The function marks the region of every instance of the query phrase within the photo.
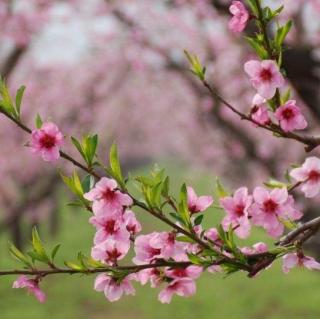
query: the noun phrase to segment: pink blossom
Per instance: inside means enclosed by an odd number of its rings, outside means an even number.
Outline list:
[[[296,105],[296,101],[294,100],[289,100],[283,105],[278,108],[275,113],[276,118],[279,120],[280,126],[283,130],[283,131],[288,132],[295,130],[301,130],[306,128],[308,124],[307,123],[304,117],[301,112],[300,108]]]
[[[290,254],[286,254],[283,258],[283,264],[282,268],[284,273],[288,273],[291,269],[298,266],[303,267],[303,266],[310,270],[320,270],[320,263],[317,262],[314,258],[302,255],[295,253],[288,253]]]
[[[233,16],[230,21],[229,24],[229,29],[234,32],[242,32],[245,28],[249,19],[249,14],[247,10],[241,1],[233,1],[229,9],[230,12]]]
[[[117,182],[113,179],[111,179],[104,177],[100,179],[100,181],[96,183],[95,187],[83,196],[89,201],[93,201],[93,210],[95,214],[112,214],[116,211],[123,208],[123,206],[129,206],[133,204],[131,197],[128,195],[123,193],[116,189],[117,187]]]
[[[150,262],[156,259],[161,258],[168,259],[175,256],[176,252],[176,248],[175,235],[172,233],[163,232],[159,233],[154,231],[153,233],[146,235],[141,235],[136,238],[134,248],[136,255],[133,259],[134,263],[138,264],[142,264]]]
[[[234,232],[241,238],[245,238],[249,236],[251,227],[249,220],[249,214],[248,210],[252,203],[252,196],[248,194],[248,190],[245,186],[235,191],[233,197],[225,197],[220,200],[221,205],[225,210],[227,214],[225,218],[223,219],[222,224],[223,228],[227,231],[231,225],[232,228],[237,227]]]
[[[90,223],[96,227],[97,231],[94,238],[94,244],[99,244],[103,242],[109,238],[111,238],[117,241],[128,241],[130,237],[130,234],[127,229],[122,219],[122,214],[115,214],[111,215],[100,215],[94,216],[90,218]]]
[[[135,215],[134,212],[131,211],[127,209],[123,215],[124,224],[125,224],[127,230],[128,230],[131,235],[135,235],[140,232],[142,228],[140,222],[137,220]]]
[[[159,301],[163,303],[170,303],[172,298],[174,294],[176,294],[183,297],[188,297],[196,293],[196,286],[193,280],[185,278],[181,278],[183,279],[176,279],[169,283],[167,287],[162,290],[159,295]]]
[[[144,285],[149,281],[150,281],[151,287],[154,288],[158,287],[161,283],[163,281],[163,277],[160,271],[156,268],[147,268],[149,269],[144,269],[138,272],[137,274],[137,278],[139,282],[143,285]]]
[[[267,101],[265,99],[258,94],[256,94],[253,99],[252,104],[253,102],[253,106],[250,113],[252,119],[259,124],[263,125],[267,125],[270,124],[271,121],[269,116],[267,107],[263,104]]]
[[[245,254],[250,255],[252,254],[263,253],[268,251],[268,248],[266,244],[262,242],[258,242],[251,247],[245,247],[241,248],[241,251]]]
[[[114,279],[106,274],[102,274],[98,275],[95,280],[94,289],[97,291],[103,291],[105,295],[106,298],[111,302],[119,300],[122,296],[124,294],[129,295],[133,295],[135,294],[135,290],[130,281],[131,278],[130,275],[120,281]]]
[[[44,292],[40,289],[38,285],[38,281],[34,279],[30,279],[26,276],[25,275],[21,275],[21,277],[20,275],[16,281],[15,280],[12,287],[15,288],[26,288],[29,293],[34,295],[40,303],[44,303],[46,299],[46,296]]]
[[[212,241],[218,241],[219,239],[219,235],[217,229],[213,227],[213,228],[208,229],[205,233],[205,237],[211,240]]]
[[[192,187],[188,187],[187,189],[188,203],[188,207],[191,214],[201,212],[207,209],[213,202],[213,198],[210,196],[200,196],[199,198]]]
[[[31,134],[31,145],[32,151],[36,154],[40,154],[44,161],[48,161],[52,162],[58,160],[60,156],[59,152],[60,148],[63,144],[63,140],[64,138],[62,134],[54,123],[48,122],[44,123],[40,129],[33,130]]]
[[[251,207],[250,212],[252,216],[252,220],[254,224],[264,227],[267,231],[270,236],[274,237],[278,237],[283,233],[284,227],[278,218],[286,219],[288,218],[293,219],[297,219],[301,217],[301,213],[296,210],[293,205],[294,203],[293,198],[289,196],[286,188],[278,188],[274,189],[270,192],[260,186],[254,189],[253,195],[255,203]]]
[[[301,189],[305,196],[309,198],[315,197],[320,191],[320,160],[316,157],[308,157],[305,161],[301,167],[293,169],[290,173],[290,176],[302,183]]]
[[[115,264],[119,260],[123,259],[125,257],[129,250],[130,246],[130,242],[129,240],[125,240],[117,241],[113,239],[107,239],[107,240],[93,247],[91,253],[92,258],[99,261],[104,262],[111,265]]]
[[[246,62],[244,66],[245,72],[250,76],[253,87],[258,91],[259,95],[267,99],[271,99],[275,94],[277,88],[281,88],[284,84],[284,79],[280,71],[278,66],[275,61],[271,60],[267,60],[259,61],[255,60],[251,60]]]
[[[192,265],[185,268],[181,268],[167,269],[165,270],[165,274],[169,277],[175,279],[183,278],[196,279],[200,276],[203,270],[204,269],[200,266],[199,266]]]

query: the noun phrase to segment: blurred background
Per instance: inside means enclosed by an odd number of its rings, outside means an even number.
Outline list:
[[[244,112],[249,112],[254,93],[243,71],[243,63],[253,57],[251,50],[242,38],[229,32],[228,27],[230,1],[205,0],[0,0],[0,73],[7,81],[13,93],[22,83],[27,86],[22,111],[23,120],[32,128],[37,112],[45,120],[55,121],[65,135],[79,137],[86,133],[98,133],[100,138],[100,158],[106,161],[111,143],[117,141],[124,169],[134,174],[147,171],[155,163],[166,168],[177,186],[185,181],[193,185],[199,194],[213,194],[216,175],[231,189],[245,185],[252,187],[263,182],[270,176],[280,179],[291,164],[300,163],[306,157],[303,146],[291,141],[277,139],[254,127],[241,122],[218,102],[213,100],[189,72],[183,53],[184,49],[196,53],[207,67],[208,79],[219,93]],[[10,290],[13,278],[0,278],[0,300],[1,318],[43,319],[50,316],[61,319],[104,318],[124,318],[159,319],[171,317],[179,319],[216,317],[233,319],[278,318],[320,318],[318,286],[320,279],[318,274],[299,270],[284,276],[281,272],[280,265],[276,264],[257,278],[249,281],[241,272],[223,280],[221,275],[205,275],[199,281],[197,295],[190,299],[175,298],[171,305],[161,305],[157,300],[157,291],[148,287],[139,289],[136,297],[126,297],[116,304],[108,303],[103,295],[93,291],[93,278],[72,276],[48,278],[43,284],[48,296],[47,304],[41,305],[23,292]],[[0,221],[1,269],[18,266],[7,254],[7,240],[13,241],[20,249],[27,249],[32,227],[37,224],[44,242],[49,246],[59,242],[63,243],[60,260],[72,260],[80,250],[89,255],[94,230],[88,223],[88,213],[65,206],[72,197],[67,195],[55,168],[36,157],[25,147],[28,137],[0,116],[0,175]],[[294,19],[294,27],[289,35],[284,56],[284,67],[295,97],[303,109],[309,123],[308,134],[320,134],[320,0],[267,0],[263,3],[275,7],[285,4],[280,21]],[[307,220],[319,214],[319,200],[305,202],[298,197]],[[222,215],[213,209],[206,217],[206,225],[215,225]],[[320,258],[320,238],[315,238],[309,245],[310,253]],[[154,220],[142,217],[144,234],[154,229]],[[265,240],[264,232],[257,230],[250,242]],[[73,168],[60,161],[57,166],[67,172]],[[68,141],[65,149],[76,156]],[[246,32],[252,33],[250,25]]]

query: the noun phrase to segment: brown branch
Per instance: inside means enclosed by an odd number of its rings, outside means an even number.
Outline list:
[[[213,97],[217,99],[222,103],[234,113],[239,116],[241,120],[248,121],[259,127],[271,132],[284,138],[291,139],[295,140],[305,145],[305,151],[308,152],[312,151],[315,148],[320,145],[320,138],[316,138],[312,136],[304,136],[300,135],[290,132],[284,132],[281,127],[273,123],[269,125],[264,125],[259,123],[253,119],[252,119],[250,115],[246,115],[237,109],[217,93],[206,80],[203,80],[202,83],[208,90]]]
[[[90,268],[81,270],[62,268],[47,269],[17,270],[0,271],[0,276],[9,275],[17,275],[22,274],[27,275],[31,275],[43,277],[48,275],[59,274],[90,274],[106,272],[111,271],[124,271],[137,272],[144,269],[153,268],[164,267],[179,268],[183,268],[192,265],[192,262],[178,262],[162,261],[157,262],[149,264],[124,266],[109,267],[101,268]]]
[[[303,224],[290,232],[279,241],[275,244],[281,246],[287,246],[295,243],[296,242],[300,245],[304,243],[306,241],[312,236],[319,231],[320,227],[320,217],[318,217],[314,219]]]

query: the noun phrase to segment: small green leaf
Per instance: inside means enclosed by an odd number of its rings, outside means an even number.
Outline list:
[[[219,178],[216,178],[216,192],[218,197],[221,198],[228,196],[229,194],[225,189],[221,182],[220,182]]]
[[[287,187],[287,184],[284,183],[274,179],[269,179],[269,181],[265,182],[264,183],[265,187],[266,185],[267,187],[272,189],[277,188],[282,188]]]
[[[289,20],[285,25],[280,27],[277,29],[274,41],[277,48],[280,49],[285,39],[291,28],[293,24],[292,20]]]
[[[0,95],[2,99],[1,99],[0,103],[0,107],[1,107],[7,112],[13,116],[13,117],[18,118],[18,114],[15,108],[14,107],[9,91],[7,86],[4,80],[0,78]]]
[[[16,108],[16,110],[20,118],[21,110],[21,105],[24,92],[26,88],[25,86],[22,86],[17,90],[15,102]]]
[[[189,237],[185,236],[178,236],[177,238],[176,236],[176,241],[190,243],[195,243],[193,239]]]
[[[11,243],[9,241],[9,250],[11,254],[11,255],[24,264],[29,268],[32,268],[32,265],[27,256],[26,256],[17,248]]]
[[[86,157],[82,146],[79,141],[75,138],[71,136],[71,138],[72,142],[79,152],[83,158],[85,161],[86,159]]]
[[[43,122],[39,114],[37,114],[35,120],[35,125],[37,129],[40,129],[42,126]]]
[[[188,209],[187,198],[187,188],[185,183],[181,186],[180,193],[180,201],[178,207],[178,213],[180,217],[183,222],[183,224],[189,228],[193,227],[192,226],[191,224],[190,213]]]
[[[56,255],[61,246],[61,244],[57,244],[59,245],[56,245],[53,249],[51,253],[51,260],[54,261]]]
[[[200,215],[196,217],[194,221],[194,226],[196,226],[201,225],[201,224],[203,220],[204,215]]]
[[[194,74],[202,81],[206,80],[205,79],[206,68],[202,66],[200,62],[198,57],[195,55],[191,54],[186,50],[184,50],[184,52],[191,66],[191,70],[193,74]]]
[[[163,183],[162,190],[162,196],[166,198],[169,196],[169,187],[170,181],[169,176],[167,176],[164,181]]]
[[[110,156],[109,158],[112,177],[115,178],[122,188],[125,188],[125,184],[123,176],[121,170],[121,168],[118,155],[117,147],[115,143],[113,144],[112,145],[110,151]]]
[[[91,166],[92,166],[93,161],[96,154],[97,147],[98,143],[98,136],[97,134],[93,136],[87,136],[87,138],[85,140],[85,152],[87,160],[88,165]]]
[[[197,265],[201,265],[203,264],[203,260],[198,256],[193,254],[189,254],[189,253],[187,254],[190,262]]]
[[[37,259],[44,262],[48,262],[50,261],[48,255],[47,255],[40,238],[36,228],[35,226],[32,231],[32,245],[35,252],[39,255],[39,259]]]
[[[64,264],[69,268],[73,270],[79,271],[83,271],[85,270],[82,266],[77,264],[73,262],[65,261]]]
[[[94,178],[93,176],[88,174],[82,181],[81,183],[83,192],[86,193],[88,192],[93,188],[94,184]]]
[[[268,58],[268,53],[264,46],[263,42],[260,42],[258,39],[250,37],[245,37],[245,38],[249,44],[255,51],[258,56],[262,59],[264,59]]]
[[[255,0],[246,0],[247,5],[248,5],[252,12],[255,16],[258,16],[258,10],[257,5]]]
[[[281,103],[282,105],[286,103],[290,98],[291,94],[291,92],[290,87],[281,97]]]
[[[86,266],[85,261],[86,257],[80,252],[79,251],[77,258],[80,263],[81,267],[84,269],[88,269],[87,264]]]

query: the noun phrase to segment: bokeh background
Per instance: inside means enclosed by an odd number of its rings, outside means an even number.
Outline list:
[[[261,184],[270,176],[281,180],[287,167],[306,158],[303,147],[294,142],[278,139],[240,121],[217,101],[213,100],[189,72],[183,53],[184,49],[196,53],[207,67],[208,79],[219,93],[244,112],[249,112],[254,93],[243,71],[243,63],[254,55],[242,37],[230,33],[227,26],[229,18],[228,7],[231,1],[203,0],[0,0],[0,73],[7,81],[13,93],[23,83],[27,88],[22,108],[23,120],[32,128],[37,112],[45,119],[55,121],[66,136],[80,136],[86,133],[98,133],[100,138],[99,158],[106,160],[109,147],[113,141],[117,142],[125,170],[135,174],[145,173],[155,163],[168,170],[176,187],[184,181],[193,185],[198,193],[213,194],[216,175],[230,188]],[[46,305],[41,305],[23,292],[10,289],[13,278],[0,278],[0,317],[6,319],[40,319],[52,317],[61,319],[104,318],[137,318],[146,319],[210,317],[242,319],[320,318],[318,285],[320,281],[320,274],[299,270],[284,276],[278,263],[255,279],[249,280],[241,272],[225,279],[220,275],[204,275],[199,281],[197,295],[189,299],[175,298],[170,305],[161,305],[157,300],[157,291],[148,287],[138,288],[136,297],[126,297],[116,304],[109,303],[103,295],[93,291],[93,277],[65,276],[48,278],[43,285],[49,297]],[[1,247],[0,268],[18,267],[7,252],[7,240],[12,241],[23,250],[27,249],[32,227],[37,224],[45,244],[51,247],[58,242],[63,243],[59,260],[73,260],[79,251],[89,254],[94,230],[88,223],[88,213],[78,209],[72,209],[66,205],[71,199],[57,174],[56,167],[68,172],[73,168],[60,161],[55,168],[33,156],[25,145],[29,138],[0,116],[0,243]],[[284,58],[284,65],[293,94],[303,109],[309,122],[308,133],[319,134],[320,114],[320,0],[265,0],[264,3],[275,7],[285,4],[279,23],[293,18],[295,24],[287,40]],[[307,220],[319,214],[319,201],[307,202],[298,197]],[[213,209],[206,216],[206,225],[215,225],[222,216],[220,212]],[[308,246],[312,255],[320,257],[320,240],[316,237]],[[154,229],[154,220],[141,215],[144,234]],[[256,230],[249,243],[266,239],[262,231]],[[64,149],[76,155],[68,142]],[[245,32],[253,32],[250,25]]]

